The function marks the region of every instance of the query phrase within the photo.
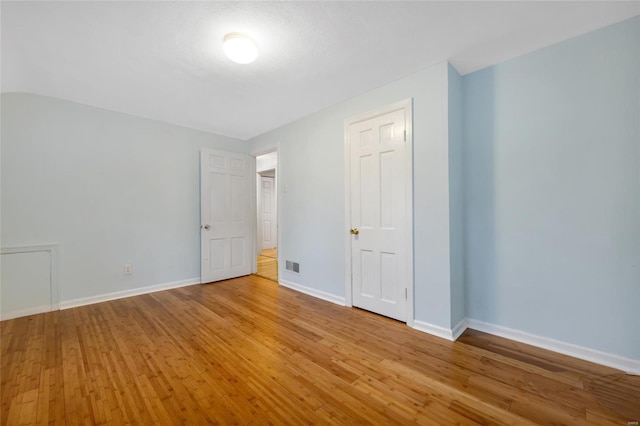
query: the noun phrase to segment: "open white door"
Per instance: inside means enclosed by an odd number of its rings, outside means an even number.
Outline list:
[[[352,305],[403,321],[410,319],[412,302],[412,222],[411,218],[412,200],[411,187],[412,169],[410,129],[411,105],[409,100],[346,122],[348,184],[348,201],[347,208],[349,229],[348,252],[351,256],[347,267],[350,273]]]
[[[252,200],[253,196],[252,180],[255,169],[249,155],[208,149],[201,149],[201,282],[205,283],[227,279],[250,274],[254,242],[252,218],[254,217]]]

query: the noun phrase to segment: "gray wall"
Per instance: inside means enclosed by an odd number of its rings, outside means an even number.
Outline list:
[[[472,318],[640,360],[640,115],[640,17],[630,20],[465,76],[463,80],[464,103],[464,167],[465,171],[467,315]]]
[[[640,141],[640,17],[625,22],[462,77],[445,62],[245,142],[50,98],[23,94],[2,94],[2,247],[61,243],[61,301],[199,277],[199,193],[198,151],[202,147],[255,152],[278,146],[281,237],[281,258],[300,262],[300,276],[280,269],[281,278],[336,296],[344,296],[344,119],[412,96],[414,103],[414,194],[415,320],[450,329],[465,315],[471,318],[640,360]],[[124,278],[121,266],[131,262],[135,274]]]
[[[640,359],[640,317],[636,308],[640,297],[640,197],[638,18],[631,20],[460,78],[448,65],[443,63],[250,140],[254,151],[280,145],[282,249],[284,258],[301,262],[302,276],[280,271],[282,278],[335,295],[343,296],[344,250],[343,119],[407,97],[414,97],[414,187],[415,319],[450,329],[464,316],[506,327],[631,358]]]
[[[280,266],[280,278],[343,298],[345,290],[344,276],[345,266],[344,231],[344,119],[408,98],[413,98],[414,114],[414,193],[415,319],[446,328],[451,326],[449,243],[449,218],[447,93],[448,65],[445,61],[423,71],[327,109],[250,140],[254,153],[279,144],[278,161],[280,205],[279,212],[281,258],[300,262],[301,274],[297,275],[285,270]]]
[[[449,187],[450,229],[451,311],[451,327],[454,327],[464,319],[466,315],[465,307],[464,268],[464,221],[463,142],[463,130],[462,113],[463,103],[462,78],[454,68],[449,64],[448,69],[448,122],[449,154]]]
[[[199,148],[206,147],[245,152],[245,142],[56,99],[28,94],[2,94],[1,223],[1,243],[3,247],[60,243],[61,278],[60,300],[64,301],[200,277],[199,206]],[[124,263],[133,264],[133,276],[123,276]]]

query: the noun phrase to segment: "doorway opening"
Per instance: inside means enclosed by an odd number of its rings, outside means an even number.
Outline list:
[[[278,265],[277,260],[278,238],[277,185],[277,152],[272,152],[256,157],[257,217],[257,275],[278,282]]]

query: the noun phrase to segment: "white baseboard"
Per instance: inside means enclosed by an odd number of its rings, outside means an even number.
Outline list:
[[[346,305],[346,301],[344,297],[337,296],[333,294],[322,291],[299,284],[286,280],[281,279],[278,283],[283,286],[296,291],[339,305],[344,306]]]
[[[458,339],[464,332],[468,327],[468,320],[467,318],[463,318],[452,330],[452,334],[453,338],[454,341]]]
[[[435,325],[418,320],[414,320],[413,324],[413,328],[420,331],[439,337],[452,341],[454,340],[452,330],[447,328]]]
[[[21,317],[38,314],[49,312],[56,310],[54,306],[48,305],[44,305],[25,309],[9,311],[10,312],[2,312],[0,315],[0,320],[2,321]]]
[[[155,285],[121,291],[83,298],[75,299],[67,301],[63,301],[59,303],[59,309],[63,310],[107,301],[113,300],[150,293],[182,287],[198,284],[200,284],[200,277],[190,279]]]
[[[422,321],[418,320],[414,320],[412,328],[435,336],[443,338],[450,341],[454,341],[466,330],[467,326],[467,319],[463,318],[457,325],[451,329],[435,325]]]
[[[640,374],[640,360],[635,360],[564,342],[493,324],[472,319],[467,319],[467,326],[472,329],[517,341],[523,343],[549,350],[584,360],[614,368],[636,375]]]

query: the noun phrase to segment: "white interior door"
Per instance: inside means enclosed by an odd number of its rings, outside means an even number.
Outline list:
[[[411,225],[407,212],[411,207],[410,185],[411,179],[411,153],[406,141],[406,134],[409,111],[403,107],[360,121],[352,122],[348,125],[350,184],[350,241],[352,292],[353,305],[374,312],[403,321],[407,321],[407,297],[409,288],[412,284],[412,267],[410,243]]]
[[[254,243],[252,219],[252,200],[253,193],[251,181],[254,175],[254,167],[248,155],[208,149],[201,149],[201,282],[206,283],[250,274]]]
[[[261,240],[262,249],[271,249],[277,247],[277,216],[276,207],[275,184],[275,178],[261,176],[260,181],[260,219],[262,234],[262,242]]]

